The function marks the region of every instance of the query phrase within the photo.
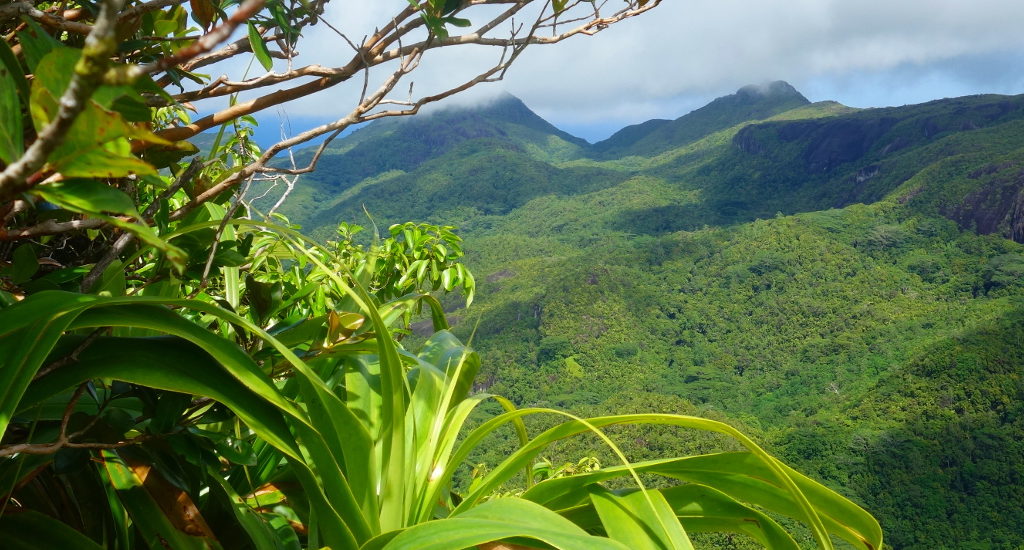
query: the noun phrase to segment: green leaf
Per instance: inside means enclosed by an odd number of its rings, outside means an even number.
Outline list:
[[[135,217],[139,217],[133,201],[127,194],[115,188],[95,180],[77,179],[49,183],[33,188],[32,193],[46,200],[71,211],[82,213],[110,213]]]
[[[454,548],[468,548],[485,543],[512,538],[524,538],[543,542],[563,550],[627,550],[629,546],[610,540],[590,535],[574,524],[550,510],[536,504],[516,498],[498,498],[479,505],[458,516],[417,525],[407,529],[383,544],[371,542],[364,546],[365,550],[379,549],[390,550],[448,550]]]
[[[630,465],[634,472],[660,475],[684,481],[706,485],[737,501],[756,505],[777,513],[800,519],[806,518],[796,497],[775,479],[777,475],[767,463],[752,453],[732,452],[673,459],[655,460]],[[882,533],[877,521],[860,507],[820,484],[784,465],[779,465],[809,502],[830,532],[861,548],[876,549],[881,547]],[[630,469],[623,466],[610,466],[597,471],[541,482],[525,493],[523,497],[555,509],[567,508],[582,502],[584,488],[590,485],[630,475]]]
[[[11,53],[9,47],[5,43],[0,46],[0,82],[5,83],[0,88],[0,161],[9,164],[13,162],[23,154],[23,135],[21,102],[19,98],[19,88],[23,81],[23,76],[20,71],[13,72],[9,66]],[[19,84],[15,87],[8,84],[12,82]]]
[[[106,110],[91,101],[75,121],[62,143],[47,160],[50,169],[61,172],[65,177],[123,177],[133,173],[141,175],[157,173],[154,167],[131,155],[131,146],[126,138],[130,137],[156,143],[163,141],[147,131],[131,127],[115,112]],[[57,111],[57,94],[53,94],[42,84],[37,81],[32,84],[32,103],[30,109],[35,127],[39,132],[50,122]]]
[[[50,353],[62,333],[80,310],[92,303],[93,297],[60,292],[40,292],[0,311],[0,433],[5,432],[11,417],[18,406],[26,389],[39,368]]]
[[[664,497],[659,491],[637,491],[624,495],[618,495],[600,486],[591,486],[590,491],[591,500],[601,519],[602,525],[610,538],[629,545],[633,550],[692,550],[693,546]]]
[[[746,534],[769,549],[776,550],[799,550],[799,547],[790,535],[773,519],[759,511],[744,505],[725,494],[707,486],[696,484],[688,484],[667,489],[661,491],[667,501],[672,507],[680,522],[688,532],[709,532]]]
[[[37,82],[47,90],[55,97],[59,97],[66,89],[75,71],[75,67],[81,56],[81,50],[62,46],[49,51],[38,63],[34,72],[33,86]]]
[[[0,62],[7,71],[8,78],[14,81],[19,95],[24,102],[30,97],[29,92],[29,84],[23,73],[22,67],[10,47],[6,41],[0,41]]]
[[[0,540],[3,540],[4,548],[10,550],[48,550],[65,549],[88,550],[103,550],[102,546],[62,522],[51,517],[31,510],[21,510],[17,511],[9,509],[0,519]]]
[[[17,247],[12,254],[12,264],[9,271],[9,276],[12,282],[16,284],[20,284],[28,281],[38,272],[39,266],[35,250],[33,245],[26,243]]]
[[[266,283],[255,280],[251,275],[247,275],[245,283],[245,296],[259,324],[264,324],[267,319],[277,311],[283,300],[283,288],[281,283]]]
[[[273,62],[269,51],[263,39],[255,25],[250,21],[248,24],[248,38],[253,52],[257,59],[265,70],[269,71],[273,69]]]
[[[456,27],[470,27],[472,24],[469,19],[453,17],[447,17],[442,20],[446,23]]]
[[[30,72],[35,72],[38,64],[46,55],[55,49],[64,48],[59,42],[48,34],[40,25],[30,18],[24,18],[23,21],[28,28],[17,32],[18,40],[22,47],[26,63]]]
[[[171,519],[156,498],[154,484],[148,479],[141,479],[139,473],[125,463],[114,451],[104,449],[101,453],[103,466],[101,473],[108,483],[114,487],[118,497],[131,516],[134,526],[146,541],[150,548],[170,548],[186,550],[207,550],[221,547],[212,536],[204,536],[200,533],[187,533]],[[173,507],[174,511],[180,513],[180,509]],[[192,521],[202,521],[200,516]]]

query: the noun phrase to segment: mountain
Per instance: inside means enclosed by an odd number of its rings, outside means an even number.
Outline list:
[[[448,300],[456,332],[472,340],[485,361],[477,385],[511,397],[520,406],[556,405],[591,414],[658,409],[708,415],[744,426],[775,452],[876,513],[893,548],[1016,548],[1024,543],[1024,351],[1024,119],[1024,96],[972,96],[893,108],[856,110],[831,102],[810,103],[785,83],[741,89],[681,118],[632,126],[593,146],[558,131],[511,98],[471,109],[370,125],[334,145],[315,176],[303,179],[282,210],[314,235],[328,238],[339,221],[362,223],[364,205],[380,227],[409,219],[456,225],[481,288],[471,309]],[[654,429],[620,434],[620,443],[636,458],[663,456],[667,449],[703,449],[707,441]],[[612,464],[616,458],[598,444],[563,448],[552,460],[575,461],[588,455]],[[474,457],[474,463],[490,462],[503,451],[497,442],[491,456]],[[715,540],[715,547],[746,548]]]
[[[765,119],[810,104],[808,100],[788,83],[779,80],[760,86],[745,86],[734,94],[718,98],[707,105],[672,121],[654,120],[624,128],[605,140],[594,144],[593,151],[606,158],[634,155],[649,156],[688,144],[705,136],[741,123]]]
[[[342,188],[370,176],[391,170],[411,171],[426,161],[441,156],[462,144],[476,140],[489,139],[512,142],[542,158],[553,160],[575,156],[587,142],[559,130],[532,112],[518,98],[505,94],[479,106],[466,108],[444,108],[407,119],[386,119],[358,130],[332,147],[320,166],[321,172],[332,172],[330,184]]]

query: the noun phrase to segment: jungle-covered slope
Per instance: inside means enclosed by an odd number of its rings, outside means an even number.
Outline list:
[[[1024,96],[971,96],[897,108],[854,110],[832,102],[810,103],[784,82],[741,90],[673,121],[654,121],[626,129],[594,146],[559,131],[510,96],[471,110],[444,110],[425,117],[368,126],[334,145],[316,173],[304,178],[282,211],[312,234],[328,239],[340,220],[367,225],[364,206],[380,227],[411,219],[458,226],[481,290],[471,309],[449,303],[461,337],[470,337],[485,361],[478,385],[510,396],[520,405],[556,405],[595,413],[640,408],[685,409],[732,420],[754,429],[774,451],[868,507],[880,520],[895,548],[1016,548],[1024,538],[1024,245]],[[689,443],[675,435],[656,432],[631,436],[628,444],[639,457]],[[601,450],[568,448],[564,461]]]

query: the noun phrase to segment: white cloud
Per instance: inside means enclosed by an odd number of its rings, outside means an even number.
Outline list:
[[[566,121],[585,121],[596,113],[607,117],[609,105],[613,115],[637,110],[640,121],[661,103],[677,97],[727,93],[747,83],[779,78],[796,83],[822,77],[854,72],[891,70],[910,65],[924,65],[967,55],[1024,48],[1024,33],[1020,33],[1020,22],[1024,20],[1024,3],[1013,0],[858,0],[798,0],[787,2],[760,0],[668,0],[650,14],[614,27],[592,39],[532,51],[508,79],[507,88],[541,111],[556,112]],[[1022,72],[1021,67],[1006,67],[1008,71]]]
[[[938,86],[933,97],[968,91],[1001,91],[985,89],[992,78],[1001,78],[1001,87],[1022,84],[1024,69],[1019,64],[1003,68],[1014,77],[972,73],[969,64],[953,62],[958,59],[984,60],[986,55],[1024,52],[1024,36],[1019,27],[1024,18],[1024,2],[1013,0],[668,0],[648,14],[613,26],[593,37],[579,37],[559,45],[530,47],[500,86],[516,95],[552,122],[569,126],[603,124],[622,125],[656,117],[674,117],[708,99],[733,91],[746,83],[780,79],[821,92],[843,92],[838,83],[854,79],[862,84],[884,75],[901,81],[886,91],[856,86],[874,101],[900,103],[899,91],[914,90],[913,98],[929,87]],[[418,94],[467,78],[496,58],[495,49],[476,47],[431,52],[414,77]],[[327,17],[354,41],[358,41],[389,15],[406,4],[406,0],[336,0],[329,4]],[[350,48],[326,26],[319,25],[306,34],[301,61],[339,65],[352,55]],[[296,116],[329,116],[352,104],[360,86],[347,83],[287,107]],[[834,98],[858,104],[857,96]]]

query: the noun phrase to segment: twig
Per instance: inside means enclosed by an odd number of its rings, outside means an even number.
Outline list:
[[[104,220],[99,218],[88,218],[79,220],[72,220],[64,222],[58,222],[51,219],[30,227],[15,230],[8,232],[0,230],[0,241],[5,241],[16,240],[48,235],[55,235],[67,232],[85,229],[94,229],[102,227],[108,223]]]
[[[113,443],[78,443],[71,440],[84,434],[96,423],[97,417],[84,428],[71,434],[67,433],[71,417],[78,402],[85,390],[88,383],[83,383],[77,388],[66,406],[62,417],[59,434],[57,440],[50,443],[37,444],[33,443],[24,443],[7,445],[0,447],[0,458],[20,454],[42,455],[55,453],[64,448],[113,449],[135,444],[153,436],[147,434]]]
[[[156,73],[181,64],[210,51],[218,44],[228,38],[236,28],[262,9],[264,5],[264,0],[246,0],[239,7],[225,22],[211,30],[193,43],[183,48],[174,54],[160,59],[152,63],[135,68],[132,72],[133,76]]]
[[[193,299],[207,286],[209,275],[212,269],[212,265],[223,233],[228,223],[232,218],[239,207],[242,203],[242,198],[248,191],[254,178],[251,175],[246,184],[238,193],[234,198],[233,204],[223,217],[214,236],[209,254],[207,258],[199,284],[187,299]]]
[[[78,356],[86,349],[102,334],[107,330],[105,326],[92,331],[74,350],[72,350],[69,354],[42,367],[33,378],[33,381],[37,380],[58,369],[78,361]]]
[[[100,85],[110,58],[116,51],[117,43],[115,38],[117,13],[124,0],[104,0],[103,4],[92,31],[86,38],[81,57],[66,91],[60,98],[58,110],[53,120],[38,134],[37,138],[20,158],[6,167],[0,175],[0,203],[6,203],[20,193],[31,189],[34,184],[27,178],[42,168],[50,155],[63,141],[65,136],[78,115],[85,109],[92,94]]]
[[[80,286],[81,292],[88,293],[99,280],[106,269],[130,245],[134,242],[137,237],[134,233],[126,232],[119,237],[103,257],[98,261],[84,278]],[[147,208],[142,214],[143,221],[148,222],[155,215],[161,204],[169,198],[187,183],[192,181],[202,168],[203,164],[197,155],[181,173],[172,185],[158,196]]]

